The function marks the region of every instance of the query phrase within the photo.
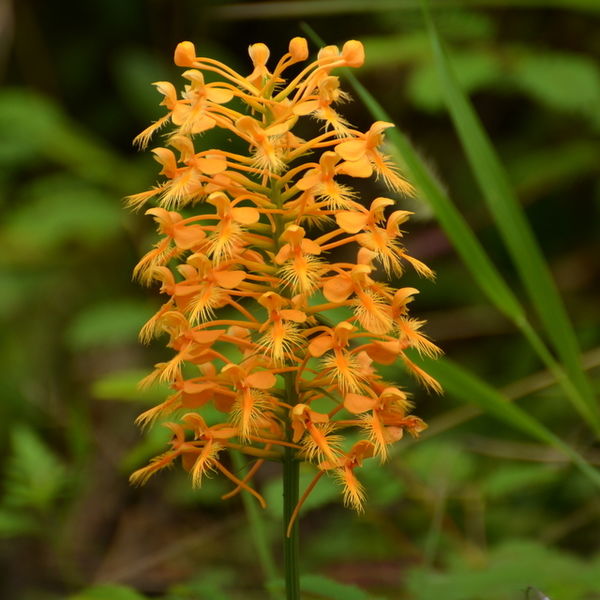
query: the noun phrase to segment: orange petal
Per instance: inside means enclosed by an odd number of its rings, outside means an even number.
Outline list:
[[[382,133],[385,129],[393,127],[395,127],[395,125],[390,122],[378,121],[374,123],[373,123],[368,133],[374,134],[378,134]]]
[[[278,264],[282,264],[286,261],[287,261],[290,256],[291,248],[289,244],[285,244],[279,251],[275,257],[274,262]]]
[[[323,287],[323,293],[327,300],[331,302],[343,302],[353,293],[353,281],[348,277],[340,275],[334,277],[326,282]]]
[[[383,197],[378,197],[373,200],[370,207],[370,212],[374,213],[380,219],[384,209],[389,206],[393,206],[395,203],[395,201],[389,198]],[[407,212],[405,211],[399,211],[402,212]]]
[[[223,104],[228,102],[232,99],[234,94],[231,90],[218,87],[212,87],[210,83],[206,87],[206,95],[209,100],[218,104]]]
[[[220,412],[227,413],[231,412],[232,409],[235,402],[235,399],[227,395],[215,391],[213,401],[215,406]]]
[[[321,175],[319,170],[315,169],[311,169],[296,183],[296,187],[302,191],[306,191],[319,184],[321,180]]]
[[[401,426],[410,433],[413,437],[417,437],[423,431],[429,427],[422,419],[413,415],[410,415],[402,419]]]
[[[310,418],[313,423],[325,423],[329,422],[329,416],[326,414],[320,413],[312,410],[308,410]]]
[[[239,271],[224,271],[220,272],[218,271],[213,273],[215,279],[220,286],[226,289],[231,289],[236,287],[246,278],[246,273],[243,271],[237,270]]]
[[[245,225],[249,225],[258,222],[260,215],[257,209],[250,207],[236,207],[231,210],[232,218],[237,222]]]
[[[362,440],[353,445],[348,454],[349,458],[356,461],[360,465],[365,458],[370,458],[374,456],[375,450],[373,443],[367,440]]]
[[[264,130],[265,134],[269,136],[277,136],[282,135],[288,132],[293,124],[292,121],[289,120],[284,123],[277,124],[270,127]]]
[[[335,149],[336,153],[345,160],[352,161],[358,161],[365,155],[366,147],[364,140],[351,140],[349,141],[338,144]]]
[[[173,107],[177,100],[177,94],[175,86],[170,82],[163,81],[159,81],[152,84],[156,87],[160,94],[161,94],[165,97],[163,103],[169,108]]]
[[[169,140],[169,145],[176,149],[180,152],[180,161],[185,162],[194,156],[195,151],[192,140],[188,137],[181,135],[173,135]]]
[[[173,178],[175,176],[177,169],[177,165],[174,153],[170,150],[166,148],[159,147],[152,150],[155,160],[160,163],[163,167],[160,173],[165,175],[170,178]]]
[[[185,380],[182,385],[181,388],[185,393],[190,394],[197,394],[206,390],[214,388],[214,383],[199,382],[195,382],[190,380]]]
[[[386,443],[391,444],[396,442],[403,438],[404,429],[400,427],[390,426],[384,428],[383,432],[383,436]]]
[[[304,253],[310,254],[317,255],[321,254],[321,247],[317,243],[312,240],[304,238],[301,243],[301,247]]]
[[[172,111],[172,117],[171,119],[174,125],[181,125],[186,119],[186,118],[190,112],[190,106],[186,104],[177,103],[174,107]]]
[[[353,161],[347,160],[338,167],[337,171],[341,174],[345,174],[353,177],[366,178],[371,177],[373,170],[372,166],[367,157],[363,155],[362,158]]]
[[[294,114],[301,116],[309,114],[313,112],[318,109],[319,105],[318,100],[310,100],[308,101],[302,102],[294,106],[293,110]]]
[[[232,427],[225,427],[220,429],[211,429],[210,434],[213,438],[218,439],[228,439],[234,437],[238,435],[238,433],[236,429]]]
[[[350,393],[345,396],[344,403],[344,407],[350,412],[354,414],[359,414],[373,409],[380,400],[377,398],[373,398],[353,393]]]
[[[280,311],[280,315],[285,319],[300,323],[306,321],[307,315],[303,312],[299,310],[291,309],[285,309]]]
[[[248,52],[254,66],[264,66],[267,62],[270,55],[270,51],[268,47],[263,43],[253,43],[248,48]]]
[[[216,126],[216,121],[212,118],[206,115],[202,115],[193,119],[192,129],[192,133],[201,133],[207,130],[212,128]],[[175,123],[175,120],[172,121]]]
[[[367,347],[366,351],[371,359],[380,364],[387,365],[393,364],[398,357],[401,350],[400,342],[396,341],[390,342],[377,342],[372,344]]]
[[[227,162],[224,156],[214,156],[212,157],[208,157],[197,159],[197,164],[201,171],[207,174],[212,175],[223,172],[227,169]]]
[[[402,224],[407,221],[412,213],[411,211],[398,210],[393,212],[388,218],[388,222],[386,227],[388,231],[394,231]]]
[[[198,285],[187,285],[177,284],[175,288],[175,297],[182,297],[191,295],[201,291],[204,286]]]
[[[199,244],[204,239],[205,235],[203,228],[199,225],[191,225],[187,226],[181,226],[174,228],[173,236],[177,246],[182,249],[190,249]]]
[[[293,224],[288,226],[281,236],[281,239],[295,246],[304,238],[305,234],[305,229],[297,225]]]
[[[308,349],[310,353],[313,357],[319,357],[332,348],[333,342],[333,338],[328,334],[322,334],[311,340]]]
[[[336,221],[339,227],[347,233],[354,234],[360,231],[367,223],[368,219],[368,215],[363,214],[351,211],[343,211],[336,214]]]
[[[207,330],[197,331],[193,332],[193,338],[196,343],[201,344],[207,344],[209,345],[216,341],[226,330],[221,329],[219,330]]]
[[[246,379],[247,384],[254,388],[263,389],[270,389],[274,387],[276,383],[276,377],[272,372],[268,371],[260,371],[249,375]]]

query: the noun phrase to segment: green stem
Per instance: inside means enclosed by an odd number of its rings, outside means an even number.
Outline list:
[[[296,457],[295,448],[285,447],[283,457],[283,550],[286,600],[300,600],[299,543],[299,534],[298,519],[294,522],[288,537],[287,532],[289,523],[299,499],[299,462]],[[292,406],[296,405],[298,401],[295,385],[295,374],[287,371],[283,375],[285,382],[285,394],[287,403]],[[276,230],[274,236],[276,252],[281,248],[281,236],[285,227],[285,221],[282,215],[275,215]],[[281,194],[281,183],[274,181],[271,186],[271,200],[279,208],[283,208],[283,200]],[[293,433],[289,412],[285,418],[286,438],[288,442],[293,442]],[[277,289],[278,293],[285,297],[289,295],[289,290]]]
[[[287,533],[288,525],[299,499],[299,463],[295,456],[294,448],[285,447],[283,459],[283,525],[284,547],[284,563],[286,600],[300,600],[299,565],[299,534],[298,519],[292,527],[288,538]],[[286,394],[289,404],[296,404],[293,374],[286,374]],[[292,440],[291,424],[288,422],[286,426],[288,442]]]

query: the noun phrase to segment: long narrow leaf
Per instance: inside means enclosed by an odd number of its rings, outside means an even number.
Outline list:
[[[454,124],[477,181],[523,284],[553,346],[568,374],[584,401],[574,404],[585,418],[600,430],[600,412],[589,383],[580,363],[580,351],[577,339],[547,265],[501,163],[474,110],[461,89],[427,7],[427,0],[421,0],[433,48],[441,87]]]

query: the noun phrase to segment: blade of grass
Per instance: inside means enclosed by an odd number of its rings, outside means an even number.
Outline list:
[[[489,414],[511,426],[540,441],[553,447],[570,459],[572,463],[596,485],[600,487],[600,473],[589,464],[584,457],[557,436],[537,420],[529,415],[517,405],[513,403],[504,395],[481,379],[447,359],[430,359],[411,357],[431,375],[442,382],[447,393],[459,399],[476,405]]]
[[[566,394],[576,406],[580,407],[580,412],[587,413],[587,405],[561,366],[554,358],[526,317],[525,311],[488,256],[464,218],[429,170],[414,148],[406,135],[396,128],[387,129],[387,137],[391,144],[391,150],[394,158],[404,165],[410,180],[434,211],[438,221],[476,282],[492,303],[519,328],[539,357],[554,375]],[[344,69],[344,74],[375,119],[392,122],[391,118],[369,91],[362,85],[350,70]],[[308,25],[302,24],[302,28],[313,41],[321,46],[325,43]],[[592,416],[584,417],[596,432],[600,434],[600,426],[596,426]]]
[[[580,351],[577,339],[548,267],[499,159],[474,110],[460,87],[429,11],[427,0],[422,0],[422,6],[434,53],[439,79],[448,108],[473,172],[526,291],[537,313],[549,339],[579,394],[571,397],[577,409],[587,421],[594,425],[596,431],[600,431],[600,412],[591,387],[580,362]]]

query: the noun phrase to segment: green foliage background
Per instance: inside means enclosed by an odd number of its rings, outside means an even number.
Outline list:
[[[246,45],[263,40],[279,56],[304,21],[330,44],[354,38],[364,41],[368,62],[356,75],[370,96],[357,90],[343,112],[356,127],[367,127],[381,107],[399,127],[392,148],[419,188],[417,198],[397,200],[415,213],[406,240],[410,252],[437,270],[435,284],[407,274],[402,282],[422,290],[413,311],[428,320],[427,333],[444,348],[447,358],[433,366],[448,393],[431,398],[393,368],[386,375],[409,388],[430,429],[416,442],[405,440],[387,465],[368,464],[361,473],[370,497],[366,515],[358,516],[341,507],[335,483],[323,479],[308,502],[302,519],[303,587],[306,599],[510,600],[536,596],[536,588],[553,600],[600,599],[597,407],[600,362],[599,279],[599,225],[600,39],[597,35],[599,6],[595,1],[441,0],[430,3],[436,30],[428,29],[419,2],[327,0],[241,3],[95,0],[85,3],[17,0],[1,4],[0,177],[0,313],[3,323],[0,345],[0,597],[15,600],[261,599],[280,595],[281,585],[254,544],[262,538],[279,568],[280,474],[273,466],[259,483],[271,507],[258,515],[239,499],[220,501],[228,486],[216,477],[200,491],[192,491],[183,472],[165,473],[141,490],[128,487],[127,474],[163,446],[168,435],[158,427],[143,438],[133,425],[134,417],[165,390],[137,391],[135,382],[166,353],[158,344],[146,349],[137,342],[137,331],[160,303],[156,290],[143,290],[130,281],[131,269],[154,239],[149,220],[122,210],[122,197],[148,188],[158,177],[150,154],[134,152],[130,140],[161,113],[152,81],[181,79],[170,58],[177,42],[192,39],[201,55],[212,56],[249,73]],[[548,268],[573,325],[564,320],[543,272]],[[467,95],[484,128],[479,128],[461,91]],[[367,200],[383,192],[375,184],[364,192]],[[212,131],[205,143],[219,143]]]

